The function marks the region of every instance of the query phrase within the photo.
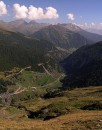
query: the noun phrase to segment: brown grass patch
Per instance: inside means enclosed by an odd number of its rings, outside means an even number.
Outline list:
[[[102,111],[81,111],[77,113],[74,113],[62,116],[55,119],[49,120],[49,121],[33,120],[21,120],[23,119],[15,120],[6,119],[4,120],[0,120],[0,130],[6,130],[4,129],[9,130],[94,130],[99,129],[101,130],[102,128],[102,121],[101,123],[102,117]]]

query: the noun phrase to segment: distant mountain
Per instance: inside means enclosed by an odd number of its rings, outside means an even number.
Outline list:
[[[102,41],[102,35],[96,34],[94,30],[94,33],[86,31],[80,28],[79,26],[69,23],[70,24],[59,24],[66,28],[74,32],[78,33],[88,39],[94,42],[95,43],[101,41]]]
[[[45,40],[44,39],[51,42],[52,43],[57,47],[63,48],[65,49],[74,48],[78,48],[82,46],[87,44],[92,43],[92,42],[88,40],[84,37],[77,33],[67,29],[68,28],[63,27],[60,25],[50,25],[48,26],[43,28],[31,35],[31,37],[36,38],[41,40]]]
[[[62,60],[61,64],[63,67],[67,76],[62,80],[63,84],[63,86],[69,88],[78,87],[95,86],[102,86],[102,42],[97,43],[92,45],[87,45],[82,47],[76,51],[63,61]]]
[[[69,23],[70,24],[59,24],[66,28],[74,32],[78,33],[91,41],[93,41],[95,43],[101,41],[102,41],[102,35],[96,34],[94,31],[94,33],[86,31],[80,28],[79,26]]]
[[[12,22],[6,22],[2,20],[0,20],[0,26],[4,27],[8,29],[22,33],[26,35],[31,35],[36,32],[50,25],[51,27],[51,24],[45,23],[38,23],[35,21],[33,21],[27,22],[22,19],[18,19],[20,20],[10,21]],[[96,31],[93,30],[94,33],[92,33],[84,30],[77,26],[77,25],[69,23],[67,24],[60,24],[60,23],[56,25],[64,27],[67,29],[74,32],[74,33],[78,33],[83,36],[89,40],[94,42],[94,43],[98,42],[102,40],[102,35],[96,34],[95,33]]]
[[[102,28],[98,29],[100,28],[96,29],[98,28],[86,28],[85,30],[89,32],[94,33],[101,35],[102,35]]]
[[[67,53],[61,50],[59,50],[51,43],[45,40],[39,40],[28,37],[20,33],[19,33],[9,30],[6,29],[2,27],[0,29],[0,71],[3,70],[8,70],[14,67],[19,67],[32,66],[33,69],[37,71],[38,70],[39,72],[41,68],[39,67],[38,66],[39,63],[45,63],[49,61],[49,65],[53,66],[53,69],[56,66],[57,62],[67,55]]]
[[[34,21],[32,21],[28,23],[25,21],[21,19],[19,20],[17,20],[9,22],[0,21],[0,26],[10,29],[11,29],[18,32],[22,33],[26,35],[29,35],[35,32],[44,27],[48,25],[47,23],[38,23]]]

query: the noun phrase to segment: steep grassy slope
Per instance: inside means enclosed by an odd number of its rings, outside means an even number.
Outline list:
[[[62,90],[59,83],[59,79],[62,77],[61,74],[57,73],[51,76],[48,75],[44,73],[37,73],[33,71],[27,70],[22,71],[21,73],[17,74],[18,73],[20,69],[18,68],[12,69],[14,70],[4,72],[0,72],[0,78],[2,81],[0,80],[0,86],[6,86],[12,94],[13,89],[17,88],[18,83],[22,88],[26,88],[27,91],[12,96],[12,101],[10,105],[11,106],[4,106],[3,102],[0,99],[0,129],[9,129],[13,130],[15,129],[20,130],[18,129],[37,130],[59,130],[63,128],[64,130],[71,129],[77,129],[81,130],[92,129],[90,130],[97,129],[101,129],[102,127],[102,123],[101,119],[102,115],[102,86],[99,87],[97,86],[85,88],[77,88],[73,90],[67,91],[69,90]],[[32,88],[37,88],[33,90]]]
[[[102,127],[102,123],[101,119],[102,115],[102,112],[97,106],[95,110],[94,111],[95,106],[91,109],[93,110],[82,110],[82,107],[89,105],[96,104],[100,105],[102,102],[101,103],[102,97],[102,91],[101,87],[88,87],[90,88],[77,89],[70,91],[64,91],[56,92],[56,96],[58,93],[60,96],[61,97],[55,96],[54,98],[44,99],[38,98],[40,99],[28,100],[24,101],[19,104],[19,105],[24,106],[30,111],[34,112],[38,112],[38,110],[42,110],[42,114],[39,114],[39,116],[33,119],[28,119],[27,114],[23,108],[20,109],[12,106],[8,108],[4,109],[1,105],[0,112],[0,128],[5,129],[23,129],[32,130],[30,129],[37,130],[59,130],[63,128],[63,130],[67,130],[75,129],[84,130],[88,129],[90,130],[97,129],[101,129]],[[45,119],[51,118],[51,117],[56,119],[51,119],[46,121],[42,121],[41,119],[46,118],[44,117],[48,117]],[[36,118],[41,118],[40,120],[36,119]],[[54,117],[59,116],[59,115],[61,116],[56,118]]]

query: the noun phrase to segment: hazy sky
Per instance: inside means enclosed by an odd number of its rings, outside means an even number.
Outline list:
[[[41,22],[49,22],[53,23],[64,22],[62,23],[70,22],[79,24],[80,26],[82,25],[86,26],[90,24],[90,26],[93,26],[98,25],[102,26],[102,0],[4,0],[0,1],[0,19],[2,20],[9,21],[17,19],[24,19],[29,21],[30,20],[35,20]]]

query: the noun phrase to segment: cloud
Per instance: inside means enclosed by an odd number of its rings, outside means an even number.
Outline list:
[[[16,15],[15,13],[15,17],[18,19],[25,18],[27,17],[28,10],[27,7],[23,5],[21,6],[18,4],[14,4],[13,7],[15,11]]]
[[[68,13],[67,15],[68,19],[73,21],[74,20],[75,20],[74,14],[72,13]]]
[[[44,13],[43,9],[39,7],[40,8],[37,8],[31,5],[28,10],[28,13],[27,18],[31,20],[42,19],[43,19],[43,15]]]
[[[102,26],[102,23],[99,24]]]
[[[52,7],[48,7],[44,10],[43,8],[39,7],[37,8],[32,5],[30,5],[27,9],[27,7],[23,5],[23,6],[18,5],[20,4],[15,4],[13,5],[15,12],[15,17],[18,19],[22,19],[20,18],[25,19],[34,20],[49,19],[55,19],[59,18],[59,16],[56,9]]]
[[[88,25],[85,21],[85,25],[87,28]]]
[[[75,25],[81,27],[85,26],[84,25],[76,23],[72,23]]]
[[[89,29],[93,29],[98,30],[102,29],[102,23],[98,23],[90,22],[92,23],[87,24],[89,23],[78,24],[80,23],[73,23],[76,25],[82,28],[83,29],[88,30]]]
[[[45,18],[51,19],[55,19],[60,17],[59,16],[56,9],[52,7],[47,7],[46,9]]]
[[[95,23],[93,22],[92,21],[91,26],[95,26]]]
[[[2,1],[0,1],[0,16],[7,14],[7,9],[6,4]]]

